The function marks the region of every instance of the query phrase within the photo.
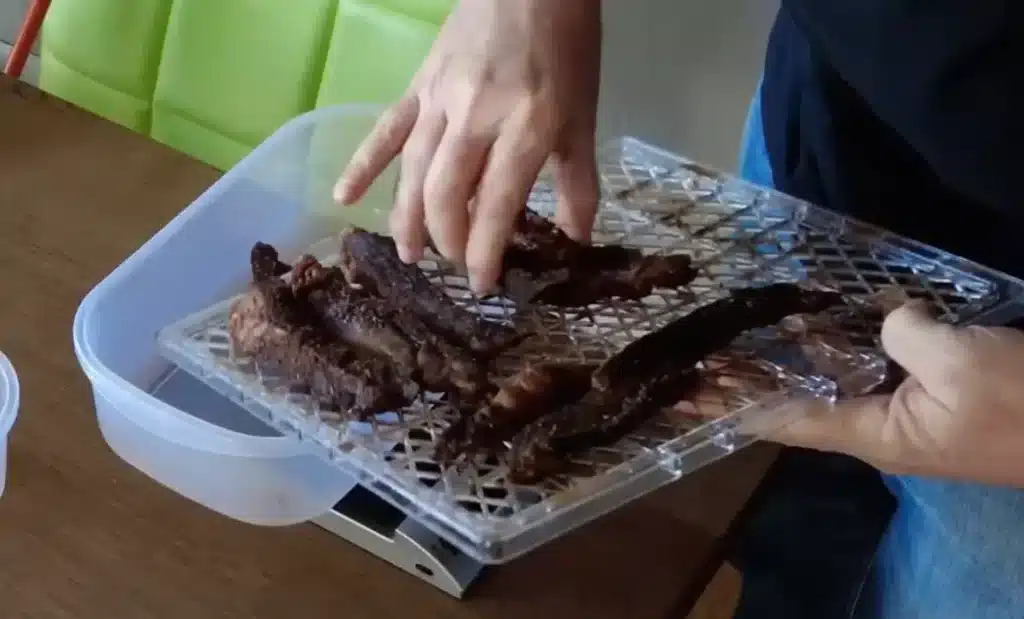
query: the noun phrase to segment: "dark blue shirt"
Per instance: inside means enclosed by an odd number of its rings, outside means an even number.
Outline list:
[[[769,41],[762,94],[762,113],[774,180],[779,189],[1019,276],[1024,274],[1024,143],[1024,2],[1013,0],[784,0]]]

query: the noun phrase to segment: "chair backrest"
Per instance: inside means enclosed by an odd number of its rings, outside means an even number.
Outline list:
[[[316,107],[349,102],[387,103],[398,97],[426,54],[454,0],[53,0],[43,28],[40,81],[41,88],[221,169],[229,168],[288,119]]]

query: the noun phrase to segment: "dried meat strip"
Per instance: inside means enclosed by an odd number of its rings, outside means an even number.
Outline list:
[[[354,288],[350,285],[341,269],[334,267],[325,267],[312,257],[304,257],[294,269],[293,287],[308,299],[327,327],[340,339],[387,358],[401,375],[421,382],[426,389],[443,392],[455,391],[463,401],[474,401],[482,397],[488,387],[486,365],[475,359],[467,352],[452,345],[435,333],[415,315],[394,306],[385,299],[370,296],[367,290]]]
[[[698,274],[689,255],[645,255],[641,250],[617,245],[592,246],[577,242],[564,233],[551,221],[527,208],[514,233],[504,256],[501,284],[504,295],[520,304],[541,304],[565,307],[581,307],[612,298],[631,300],[646,297],[655,290],[679,288],[692,282]]]
[[[264,371],[275,371],[328,407],[362,418],[404,406],[416,395],[418,388],[395,375],[389,366],[359,357],[352,349],[336,341],[317,326],[315,319],[305,306],[297,302],[289,285],[281,279],[272,278],[252,283],[248,291],[230,309],[229,332],[234,350],[253,358]]]
[[[773,325],[790,315],[819,313],[844,302],[842,295],[834,291],[811,290],[787,282],[760,287],[735,290],[729,296],[702,306],[661,328],[634,341],[604,363],[594,374],[594,386],[599,389],[612,389],[616,381],[625,376],[647,376],[666,359],[673,359],[678,367],[691,367],[709,355],[725,347],[741,334],[749,330]]]
[[[590,448],[612,444],[637,428],[663,408],[694,394],[700,385],[697,363],[725,347],[746,331],[775,324],[790,315],[819,313],[844,302],[840,293],[806,289],[793,284],[775,284],[767,286],[734,291],[730,296],[703,306],[629,345],[599,367],[593,376],[593,387],[580,400],[527,426],[512,442],[509,479],[515,483],[529,484],[564,471],[572,454]]]
[[[590,390],[579,400],[529,425],[513,439],[509,457],[509,480],[514,483],[528,485],[537,483],[546,478],[565,472],[574,453],[597,447],[614,444],[641,426],[665,408],[694,395],[699,387],[700,377],[696,368],[680,372],[676,366],[675,371],[666,367],[656,374],[644,379],[621,385],[612,391]]]
[[[580,398],[590,387],[591,375],[597,364],[549,363],[530,363],[506,380],[489,402],[472,413],[461,417],[444,432],[438,442],[435,457],[445,467],[462,455],[495,451],[525,426],[551,411]]]
[[[432,284],[418,266],[402,262],[391,238],[357,228],[351,228],[341,234],[342,268],[351,283],[368,288],[400,310],[411,312],[437,333],[443,334],[457,344],[481,356],[491,357],[520,343],[528,334],[518,332],[510,327],[483,319],[455,302],[440,288]]]

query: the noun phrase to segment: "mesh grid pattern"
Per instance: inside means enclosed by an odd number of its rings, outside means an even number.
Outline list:
[[[670,409],[614,446],[589,450],[574,459],[570,473],[529,488],[506,482],[506,466],[493,457],[456,470],[442,471],[433,459],[433,443],[456,414],[442,402],[426,397],[406,409],[368,423],[349,422],[340,412],[323,410],[250,362],[232,356],[226,328],[229,301],[163,330],[160,339],[164,353],[197,376],[237,399],[280,429],[312,440],[349,467],[375,471],[369,476],[397,489],[397,494],[470,539],[509,538],[537,524],[552,508],[571,509],[582,493],[572,492],[581,482],[612,474],[628,478],[643,458],[659,454],[694,431],[717,423],[727,443],[732,416],[774,394],[801,391],[834,396],[814,361],[824,362],[831,377],[853,374],[878,361],[874,353],[882,315],[874,300],[885,294],[927,299],[950,320],[965,320],[998,300],[996,285],[979,277],[937,265],[829,220],[815,224],[817,209],[627,140],[610,145],[599,152],[604,200],[595,225],[594,242],[632,245],[648,252],[689,253],[700,268],[700,276],[684,290],[657,292],[639,301],[611,301],[575,311],[543,307],[518,309],[504,299],[476,299],[469,290],[465,279],[438,261],[425,260],[420,267],[457,300],[494,319],[529,328],[537,334],[525,347],[499,361],[500,372],[513,372],[525,359],[604,360],[624,345],[701,305],[726,295],[730,289],[773,282],[807,280],[844,292],[849,304],[795,330],[760,329],[704,363],[701,395],[689,410]],[[532,208],[551,215],[555,199],[543,176],[531,198]],[[811,358],[812,368],[795,360]]]

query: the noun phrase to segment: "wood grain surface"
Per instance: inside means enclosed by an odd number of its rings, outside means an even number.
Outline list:
[[[72,349],[71,330],[74,312],[87,291],[218,177],[216,170],[0,75],[0,346],[19,372],[24,402],[11,438],[7,489],[0,502],[0,615],[7,619],[169,619],[342,617],[346,619],[579,617],[589,619],[682,616],[688,603],[714,573],[722,552],[717,540],[739,512],[775,454],[772,449],[754,449],[698,473],[510,564],[487,572],[465,601],[456,601],[312,525],[265,529],[234,522],[196,505],[153,482],[111,454],[97,430],[88,383],[80,371]]]

